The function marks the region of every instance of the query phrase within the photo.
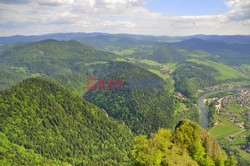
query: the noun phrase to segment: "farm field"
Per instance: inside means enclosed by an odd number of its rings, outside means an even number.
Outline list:
[[[215,119],[221,122],[220,124],[213,127],[209,130],[209,134],[210,132],[214,137],[219,138],[229,138],[230,135],[233,135],[241,131],[242,131],[242,129],[236,125],[229,121],[223,118],[218,115],[215,115]]]

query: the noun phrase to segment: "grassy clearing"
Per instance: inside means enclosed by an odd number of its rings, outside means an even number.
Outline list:
[[[174,93],[174,88],[173,84],[174,86],[174,81],[172,77],[170,75],[161,73],[159,70],[151,69],[149,69],[147,70],[155,74],[164,79],[166,80],[169,85],[168,86],[169,93]]]
[[[172,70],[176,69],[177,63],[168,63],[164,65],[163,68],[165,70],[171,71]]]
[[[41,77],[43,75],[40,73],[34,73],[29,76],[31,77]]]
[[[161,64],[155,61],[143,59],[143,60],[138,61],[141,63],[147,64],[153,66],[161,66]]]
[[[221,122],[220,124],[215,126],[210,129],[209,128],[209,133],[210,133],[215,137],[218,139],[219,138],[227,138],[227,140],[230,135],[233,135],[241,131],[242,131],[242,129],[236,125],[229,121],[217,115],[215,115],[215,119],[219,120]]]
[[[123,58],[117,57],[119,58],[115,58],[114,61],[125,62],[127,62],[127,60]]]
[[[129,48],[124,49],[119,51],[115,51],[114,53],[121,56],[132,55],[138,53],[153,54],[153,53],[152,47],[154,46],[148,45],[144,45],[142,46],[137,46]]]
[[[130,55],[134,53],[135,51],[135,49],[133,48],[127,48],[129,49],[124,49],[121,51],[117,51],[114,53],[121,56],[126,55]]]
[[[28,73],[28,71],[27,67],[10,67],[10,69],[18,73]]]
[[[191,53],[187,55],[191,58],[208,58],[212,56],[214,57],[215,56],[220,57],[217,55],[211,55],[210,53],[203,51],[199,50],[195,50]]]
[[[241,144],[246,142],[246,136],[250,134],[250,131],[245,130],[245,131],[235,136],[236,140],[235,139],[234,144]]]
[[[219,80],[236,79],[235,78],[245,77],[243,73],[240,72],[233,68],[223,64],[214,62],[212,61],[206,60],[190,59],[186,61],[194,62],[200,64],[206,65],[214,68],[219,71],[221,75],[216,77]]]
[[[170,76],[166,74],[162,74],[159,70],[151,69],[149,69],[149,71],[159,76],[164,79],[170,78]]]

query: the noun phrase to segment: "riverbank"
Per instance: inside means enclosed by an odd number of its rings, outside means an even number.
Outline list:
[[[205,105],[204,100],[207,96],[217,93],[222,92],[231,91],[235,91],[250,90],[250,88],[248,87],[235,87],[237,88],[233,87],[227,88],[224,87],[220,89],[216,89],[212,91],[207,91],[206,93],[204,90],[198,99],[198,107],[200,111],[200,122],[199,122],[202,127],[204,128],[208,128],[209,121],[208,112],[208,111]]]

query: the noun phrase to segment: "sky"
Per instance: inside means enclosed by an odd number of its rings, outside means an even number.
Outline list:
[[[0,0],[0,36],[23,35],[35,35],[62,32],[94,32],[117,33],[139,34],[150,35],[158,35],[179,36],[201,34],[233,35],[237,34],[250,35],[250,0]]]
[[[227,1],[221,0],[148,0],[145,6],[149,10],[154,12],[158,12],[169,16],[174,16],[172,15],[179,16],[191,16],[208,15],[212,15],[221,14],[229,11],[229,9],[225,3]]]

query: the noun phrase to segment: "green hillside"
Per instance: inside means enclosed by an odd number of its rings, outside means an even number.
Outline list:
[[[47,40],[37,42],[24,44],[25,43],[20,43],[8,45],[2,47],[0,53],[0,74],[1,78],[0,85],[0,89],[5,89],[28,77],[41,76],[50,78],[55,80],[74,92],[78,94],[82,94],[83,92],[84,86],[86,86],[85,77],[91,75],[91,70],[88,65],[89,63],[96,62],[94,63],[110,61],[117,57],[115,54],[105,52],[97,50],[93,48],[80,43],[76,41],[65,41]]]
[[[0,130],[1,134],[0,157],[0,166],[4,163],[9,163],[12,165],[34,165],[31,163],[38,163],[50,161],[65,162],[75,165],[127,165],[130,160],[128,155],[131,147],[132,139],[132,135],[128,128],[121,124],[111,118],[107,117],[106,113],[95,106],[87,102],[76,95],[74,95],[67,90],[53,83],[40,79],[30,78],[18,84],[12,88],[0,93]],[[9,156],[13,152],[14,156]]]
[[[173,80],[169,73],[172,71],[172,67],[168,68],[168,64],[152,63],[154,61],[139,59],[138,61],[128,60],[134,64],[116,61],[117,55],[110,53],[103,52],[82,44],[76,41],[67,41],[45,40],[43,41],[28,43],[19,43],[8,45],[1,47],[0,60],[0,74],[1,78],[0,83],[0,88],[5,89],[28,77],[35,77],[39,76],[47,78],[61,84],[69,90],[79,95],[87,92],[86,87],[86,77],[98,77],[102,78],[108,76],[118,78],[133,77],[144,78],[149,78],[153,77],[165,80],[166,89],[162,91],[158,90],[131,90],[129,93],[121,91],[120,93],[112,94],[111,91],[99,92],[95,94],[88,93],[84,98],[106,110],[109,115],[124,121],[132,128],[134,132],[148,134],[158,129],[158,127],[173,127],[178,121],[172,116],[174,113],[172,96],[174,91],[173,84]],[[104,102],[102,95],[113,98],[112,103],[108,101]],[[188,115],[188,111],[182,114],[183,118],[192,117]],[[163,50],[162,55],[165,59],[172,53],[163,54]],[[151,116],[151,113],[157,114],[155,116]],[[165,71],[159,71],[163,67]],[[151,117],[147,118],[141,122],[145,117]],[[169,59],[175,59],[174,56]],[[125,58],[121,60],[127,61]],[[117,96],[116,100],[113,96]],[[165,50],[169,49],[168,46]],[[154,50],[157,51],[156,47]],[[160,120],[155,120],[155,118]]]
[[[108,64],[104,65],[98,67],[99,72],[93,72],[97,74],[96,75],[105,80],[108,78],[120,78],[125,79],[124,89],[118,90],[114,89],[108,90],[96,89],[98,90],[89,90],[84,96],[85,99],[94,104],[105,110],[111,116],[115,118],[123,121],[131,128],[133,132],[138,133],[149,134],[155,131],[160,127],[174,127],[173,108],[173,94],[169,92],[171,85],[160,77],[142,68],[136,66],[132,64],[124,62],[113,62]],[[126,78],[132,78],[154,80],[162,80],[164,83],[164,89],[128,89],[129,84],[126,80]]]
[[[244,74],[236,70],[229,66],[219,63],[214,62],[212,61],[206,60],[190,59],[187,61],[194,62],[200,64],[201,64],[212,67],[212,68],[216,69],[220,73],[216,78],[216,79],[221,80],[235,79],[240,78],[245,78]]]
[[[203,89],[204,87],[211,86],[218,84],[218,80],[217,82],[216,78],[219,74],[219,72],[215,69],[209,66],[204,65],[191,62],[186,62],[178,65],[176,69],[173,73],[172,75],[175,81],[175,89],[182,93],[187,97],[195,102],[196,102],[197,96],[197,92],[199,89]]]
[[[44,157],[43,157],[39,154],[33,153],[35,152],[31,149],[26,149],[22,146],[20,146],[14,143],[11,143],[5,135],[4,133],[0,132],[0,165],[3,166],[23,165],[40,165],[44,166],[53,165],[58,165],[67,166],[70,164],[63,162],[65,163],[55,160],[50,160]]]
[[[184,50],[173,47],[165,43],[157,43],[159,44],[144,45],[140,46],[132,47],[116,52],[118,55],[122,55],[124,57],[138,59],[143,59],[155,61],[159,63],[179,62],[183,61],[187,58],[185,56],[187,52]]]
[[[203,129],[195,123],[188,120],[182,120],[176,127],[173,133],[169,130],[164,129],[160,129],[155,133],[151,135],[151,138],[147,139],[147,137],[142,135],[135,137],[134,142],[133,148],[131,152],[133,159],[134,164],[143,166],[150,165],[158,166],[163,165],[171,165],[182,166],[187,165],[194,166],[198,165],[203,166],[232,166],[236,165],[236,161],[234,157],[227,158],[222,151],[219,146],[218,142]]]

